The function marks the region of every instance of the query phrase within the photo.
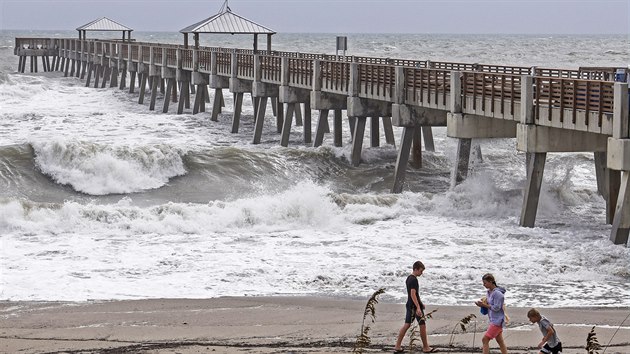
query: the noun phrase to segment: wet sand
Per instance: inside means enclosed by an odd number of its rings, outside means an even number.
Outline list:
[[[350,300],[320,297],[228,297],[209,299],[166,299],[96,302],[0,302],[0,353],[287,353],[330,353],[351,352],[360,329],[366,300]],[[564,353],[585,353],[586,336],[594,325],[600,345],[607,346],[605,353],[630,353],[630,308],[552,308],[539,310],[553,321],[565,348]],[[427,311],[438,309],[427,323],[430,343],[441,352],[458,353],[481,352],[480,343],[488,321],[474,306],[428,306]],[[371,345],[365,352],[391,352],[399,329],[404,320],[404,304],[378,303],[376,307],[376,322],[370,326]],[[542,337],[537,327],[528,322],[525,308],[509,307],[511,322],[503,334],[511,353],[537,353],[535,347]],[[469,314],[477,314],[477,321],[471,323],[465,333],[451,334],[458,322]],[[491,352],[498,353],[497,345],[493,343]],[[410,344],[407,337],[403,345]]]

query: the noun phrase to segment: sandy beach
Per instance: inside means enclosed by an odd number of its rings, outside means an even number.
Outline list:
[[[351,352],[360,328],[366,301],[316,297],[228,297],[209,299],[166,299],[96,302],[0,302],[0,352],[5,353],[287,353],[328,353]],[[618,327],[630,313],[630,308],[542,308],[541,313],[553,320],[567,353],[583,353],[588,333],[594,325],[599,343],[607,347],[605,353],[630,353],[630,322]],[[427,311],[438,309],[428,324],[430,343],[441,352],[458,353],[480,352],[480,340],[486,325],[486,318],[481,317],[476,307],[438,306],[427,305]],[[364,352],[390,352],[404,317],[404,305],[379,302],[376,306],[376,321],[369,332],[373,344]],[[537,327],[528,323],[525,313],[527,308],[509,308],[511,323],[503,334],[511,353],[536,353],[535,346],[541,337]],[[477,321],[470,324],[466,333],[450,334],[461,319],[471,313],[477,315]],[[499,352],[495,344],[491,352]]]

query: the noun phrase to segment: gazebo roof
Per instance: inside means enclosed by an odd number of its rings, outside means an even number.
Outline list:
[[[216,33],[239,34],[275,34],[276,32],[268,28],[243,17],[232,12],[226,2],[219,13],[199,22],[180,30],[180,33]]]
[[[103,18],[97,19],[91,22],[77,28],[76,30],[81,31],[133,31],[133,29],[126,26],[120,24],[108,18],[104,17]]]

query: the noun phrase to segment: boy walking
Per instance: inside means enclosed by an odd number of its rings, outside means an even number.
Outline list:
[[[406,281],[407,297],[405,322],[399,332],[396,344],[394,349],[394,353],[403,353],[404,351],[401,346],[405,335],[407,331],[410,327],[412,322],[417,319],[419,325],[421,338],[423,345],[422,353],[431,353],[436,352],[435,348],[431,348],[428,343],[427,333],[425,320],[423,319],[424,313],[424,305],[420,299],[419,292],[419,285],[417,277],[422,275],[425,268],[424,264],[417,260],[412,267],[412,273],[407,277]]]
[[[538,310],[533,308],[528,311],[527,315],[530,321],[534,323],[538,324],[539,328],[543,335],[541,342],[537,345],[540,350],[540,354],[562,354],[562,344],[559,339],[552,323],[546,318],[540,314]]]

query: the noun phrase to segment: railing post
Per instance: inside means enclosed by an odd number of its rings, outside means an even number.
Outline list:
[[[214,51],[210,53],[211,62],[210,67],[210,71],[211,75],[217,75],[218,73],[218,53]]]
[[[238,62],[238,57],[236,52],[232,52],[234,53],[231,53],[231,78],[237,78]]]
[[[259,82],[262,80],[261,61],[260,56],[259,54],[255,54],[254,57],[254,82]]]
[[[521,78],[521,124],[534,124],[534,116],[533,95],[534,91],[533,82],[534,77],[526,75],[522,75]]]
[[[282,57],[281,62],[281,85],[284,86],[288,86],[289,82],[289,73],[290,75],[289,68],[289,58],[287,57]]]
[[[198,72],[199,70],[198,49],[194,48],[193,49],[193,61],[192,65],[193,69],[193,72]]]
[[[451,85],[450,90],[451,95],[450,96],[450,105],[451,113],[462,113],[462,73],[459,71],[451,71],[450,84]]]
[[[399,104],[405,104],[406,92],[405,68],[398,66],[395,69],[395,92],[394,103]]]
[[[166,48],[162,48],[162,68],[166,68],[168,64],[167,57],[167,50]]]
[[[359,94],[359,68],[357,63],[350,63],[349,80],[348,95],[354,97],[358,96]]]
[[[613,138],[618,139],[625,139],[630,138],[629,107],[628,84],[624,82],[614,82],[614,97],[613,120]]]
[[[183,60],[182,53],[182,49],[178,48],[176,51],[176,63],[177,69],[179,69],[181,70],[183,66],[182,64]]]
[[[314,60],[313,63],[313,88],[312,86],[313,91],[321,91],[322,85],[322,77],[321,64],[320,60]]]
[[[138,63],[143,63],[143,47],[144,46],[140,45],[138,47]]]

